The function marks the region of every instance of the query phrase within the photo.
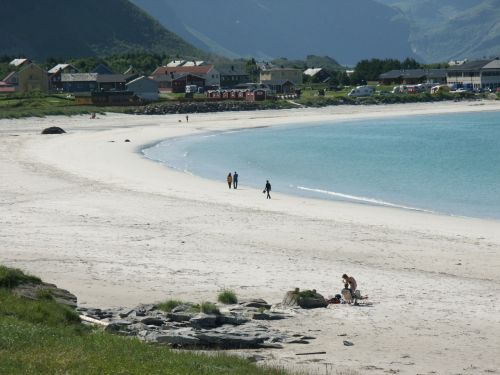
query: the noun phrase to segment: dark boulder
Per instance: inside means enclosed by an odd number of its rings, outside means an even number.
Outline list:
[[[287,292],[282,302],[283,306],[298,306],[305,309],[320,308],[327,307],[327,303],[324,297],[315,290],[308,290],[300,291],[298,288],[293,291]]]
[[[47,135],[45,134],[62,134],[66,133],[62,128],[58,127],[51,127],[44,129],[41,134]]]

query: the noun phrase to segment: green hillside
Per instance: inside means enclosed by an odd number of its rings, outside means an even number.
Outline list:
[[[0,55],[28,56],[35,59],[44,59],[51,56],[60,58],[94,56],[101,56],[120,53],[143,51],[166,54],[172,56],[181,55],[185,57],[203,57],[203,53],[173,33],[167,30],[152,18],[127,0],[43,0],[1,0],[2,18],[0,25]]]

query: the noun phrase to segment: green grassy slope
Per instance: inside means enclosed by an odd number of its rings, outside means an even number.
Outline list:
[[[12,294],[10,289],[3,287],[5,278],[11,278],[12,274],[11,269],[0,267],[0,374],[19,375],[48,375],[61,374],[70,375],[135,374],[218,375],[223,374],[246,375],[286,375],[283,370],[260,368],[242,359],[223,355],[206,356],[189,352],[173,352],[166,347],[142,344],[139,340],[109,334],[80,325],[78,316],[75,312],[54,302],[50,297],[35,301],[18,297]],[[20,277],[17,271],[15,277]]]

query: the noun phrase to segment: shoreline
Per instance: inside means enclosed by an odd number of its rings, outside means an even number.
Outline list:
[[[364,196],[356,196],[349,193],[343,193],[315,188],[311,188],[300,186],[293,186],[298,190],[295,192],[286,190],[280,193],[286,196],[331,202],[341,202],[349,204],[362,205],[370,207],[382,207],[398,209],[405,211],[418,212],[434,215],[467,219],[476,219],[497,222],[500,224],[500,218],[484,216],[472,216],[447,212],[438,211],[431,208],[423,208],[402,203],[394,203],[390,201]],[[166,160],[159,160],[147,155],[147,150],[158,147],[167,142],[171,143],[188,138],[200,139],[208,137],[258,129],[268,129],[273,127],[273,125],[266,125],[264,126],[226,129],[222,130],[212,130],[197,134],[191,134],[183,136],[165,138],[137,147],[135,152],[145,159],[159,164],[173,171],[193,176],[220,183],[221,179],[214,176],[205,176],[186,170],[184,170]],[[319,120],[311,124],[306,122],[295,124],[278,124],[278,126],[286,128],[305,128],[316,125],[323,125],[334,126],[339,123],[345,124],[350,121],[356,122],[355,119],[336,121],[332,123],[324,124],[324,120]],[[412,117],[406,114],[401,115],[391,116],[389,118],[406,117]],[[256,191],[260,189],[254,184],[248,186]],[[483,111],[489,113],[498,113],[499,110]],[[363,121],[371,120],[369,116],[363,118]],[[427,116],[427,114],[418,114],[414,116]],[[298,191],[308,192],[302,194]]]
[[[82,306],[119,307],[169,299],[212,300],[222,288],[234,289],[239,298],[263,297],[273,303],[295,287],[315,289],[326,296],[337,293],[342,272],[354,275],[362,292],[368,294],[374,306],[366,309],[343,306],[298,313],[289,321],[279,323],[280,329],[308,331],[318,338],[307,347],[307,351],[327,351],[326,355],[299,362],[295,354],[305,349],[299,345],[267,353],[274,358],[268,361],[288,368],[324,371],[324,362],[378,375],[394,369],[402,374],[457,373],[473,374],[491,370],[500,374],[500,360],[496,357],[500,334],[498,319],[500,312],[500,233],[497,221],[445,216],[341,202],[328,202],[277,194],[268,203],[257,190],[242,186],[234,195],[225,184],[174,171],[135,152],[139,147],[160,139],[219,130],[337,119],[393,116],[399,114],[469,112],[500,109],[500,102],[477,102],[342,108],[191,115],[189,124],[179,123],[180,114],[166,117],[110,115],[91,121],[86,117],[0,120],[0,167],[7,177],[0,181],[0,263],[24,269],[76,294]],[[57,125],[69,132],[62,136],[40,136],[41,129]],[[356,355],[342,344],[342,333],[355,344]],[[472,357],[480,359],[470,371],[462,370],[470,366]]]

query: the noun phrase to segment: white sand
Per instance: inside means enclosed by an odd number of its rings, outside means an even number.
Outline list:
[[[336,369],[355,369],[361,374],[467,374],[500,373],[500,222],[451,217],[380,207],[314,200],[273,193],[273,200],[265,200],[261,191],[242,186],[237,192],[226,188],[225,171],[221,171],[221,181],[210,181],[168,169],[137,154],[139,147],[165,138],[211,131],[292,123],[434,113],[500,110],[500,102],[375,106],[191,115],[189,124],[177,122],[184,116],[138,116],[108,115],[92,121],[88,117],[0,120],[0,263],[22,268],[75,293],[82,305],[98,307],[128,306],[171,298],[212,301],[221,287],[233,288],[240,297],[262,297],[278,303],[285,292],[296,287],[314,288],[328,296],[340,290],[340,276],[345,272],[355,276],[362,291],[370,295],[371,307],[334,306],[328,309],[300,312],[293,318],[273,325],[318,337],[309,345],[289,345],[283,350],[263,351],[273,364],[334,374]],[[47,126],[61,126],[69,133],[62,136],[42,136],[38,133]],[[296,352],[327,351],[326,355],[297,357]],[[344,339],[354,342],[354,347],[344,347]]]

